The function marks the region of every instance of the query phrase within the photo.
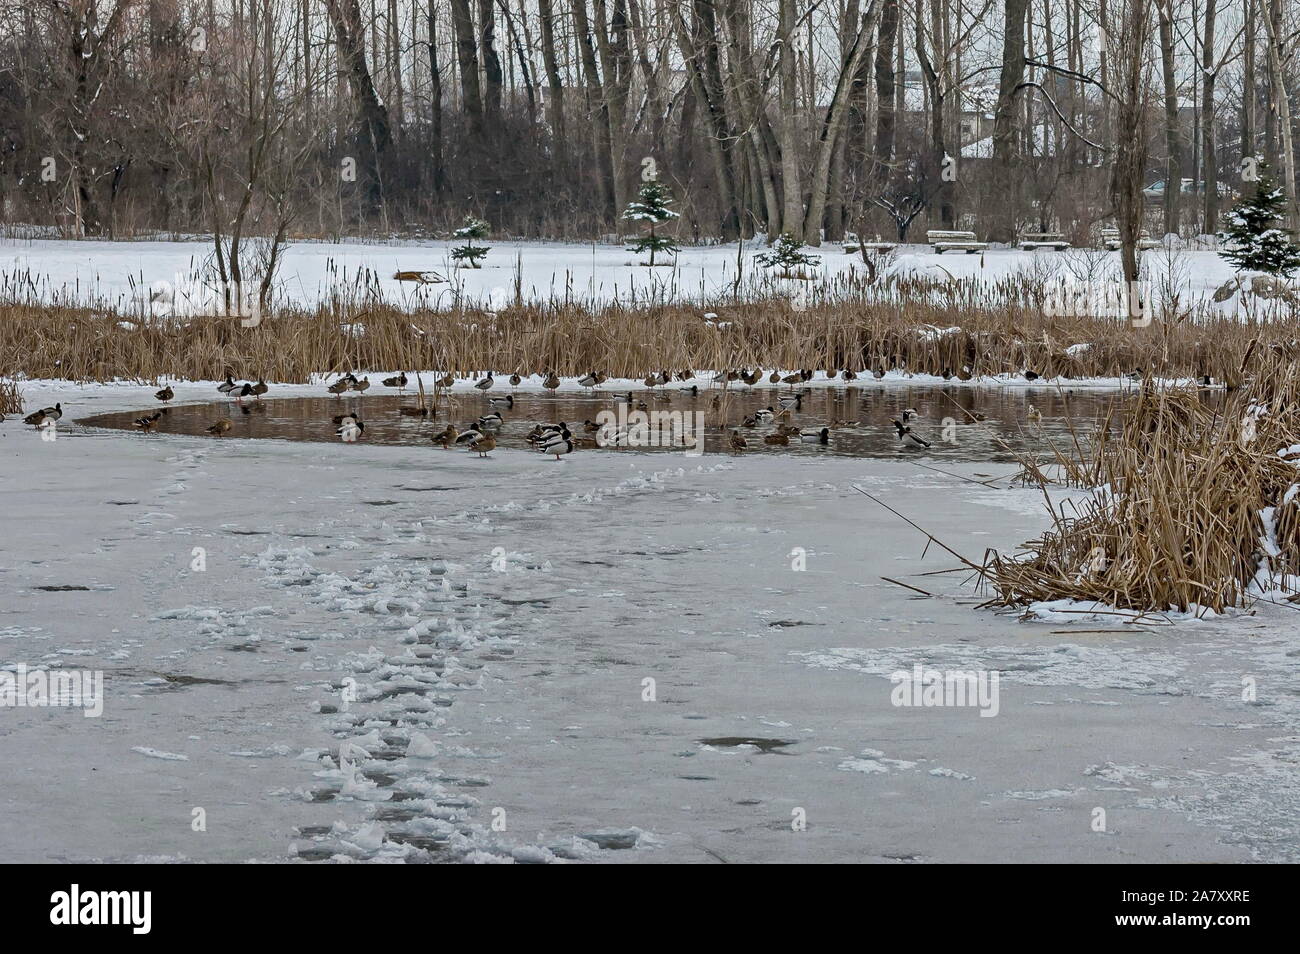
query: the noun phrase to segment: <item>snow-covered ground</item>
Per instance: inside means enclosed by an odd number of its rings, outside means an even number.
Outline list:
[[[308,304],[368,294],[399,305],[448,307],[458,299],[501,306],[514,300],[517,280],[523,299],[595,302],[659,299],[703,300],[732,294],[739,264],[743,289],[753,290],[762,270],[751,259],[763,249],[761,243],[683,248],[672,267],[640,267],[637,256],[621,245],[488,241],[491,251],[480,270],[451,268],[448,242],[396,242],[388,244],[300,242],[289,245],[276,281],[279,301]],[[140,311],[160,289],[181,290],[203,269],[211,248],[203,241],[67,241],[0,238],[0,297],[98,304],[124,311]],[[890,258],[886,270],[900,274],[921,274],[940,279],[977,277],[990,282],[1019,272],[1039,281],[1056,274],[1078,283],[1114,281],[1118,252],[994,249],[983,254],[935,253],[923,245],[902,246]],[[1213,250],[1152,250],[1143,254],[1155,295],[1163,299],[1171,288],[1180,292],[1184,304],[1204,301],[1235,273]],[[830,243],[815,251],[822,256],[818,273],[829,286],[838,275],[865,268],[859,258]],[[422,286],[392,278],[397,271],[434,271],[449,282]],[[793,294],[808,290],[804,282],[758,282],[766,290]],[[1240,306],[1239,296],[1215,307],[1229,311]]]
[[[8,771],[0,806],[0,840],[10,861],[164,858],[219,861],[338,857],[358,860],[825,861],[1215,862],[1300,859],[1300,657],[1292,609],[1261,606],[1257,615],[1133,628],[1110,616],[1036,624],[981,609],[959,574],[919,576],[955,563],[858,490],[865,490],[977,561],[987,547],[1012,548],[1047,524],[1037,491],[982,486],[897,461],[577,453],[560,462],[502,448],[487,460],[437,449],[131,435],[78,428],[76,417],[152,405],[151,388],[29,385],[24,395],[35,407],[62,399],[72,409],[52,442],[12,419],[0,424],[0,665],[104,671],[104,715],[91,719],[70,708],[0,708]],[[894,706],[891,674],[915,667],[1000,673],[996,716],[971,708]],[[993,465],[948,464],[954,475],[1001,474]],[[209,399],[212,386],[180,386],[177,400]]]

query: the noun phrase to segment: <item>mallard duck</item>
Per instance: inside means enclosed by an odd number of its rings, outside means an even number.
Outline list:
[[[208,433],[220,437],[228,432],[232,426],[230,420],[219,420],[209,425],[205,430]]]
[[[788,410],[797,410],[801,409],[803,394],[801,393],[786,395],[778,395],[778,402],[783,409]]]
[[[262,395],[268,392],[269,386],[260,375],[256,384],[252,386],[252,393],[260,400]]]
[[[454,442],[460,445],[468,445],[483,437],[483,431],[475,424],[470,424],[466,430],[462,431],[455,437]]]
[[[905,408],[901,413],[902,422],[906,424],[918,418],[918,412],[913,408]]]
[[[578,386],[585,388],[594,388],[600,383],[600,379],[596,372],[592,371],[578,380]]]
[[[685,381],[693,379],[695,375],[692,369],[683,369],[678,371],[676,376],[679,381]]]
[[[681,389],[681,393],[691,395],[689,396],[696,397],[699,393],[699,389],[698,385],[692,385],[688,387]]]
[[[336,428],[340,426],[345,422],[349,421],[356,422],[360,420],[356,412],[349,412],[342,414],[336,415],[332,417],[332,423]]]
[[[557,436],[568,432],[567,425],[562,421],[557,424],[536,424],[526,437],[529,442],[536,444],[543,444]]]
[[[228,373],[224,382],[217,386],[217,390],[224,395],[230,395],[238,386],[231,375]]]
[[[778,371],[774,371],[769,375],[768,380],[770,384],[777,384],[781,383],[782,378]]]
[[[1027,419],[1034,422],[1039,422],[1042,418],[1042,414],[1034,405],[1030,404],[1027,411]]]
[[[481,391],[486,391],[491,389],[494,385],[493,372],[489,370],[485,377],[475,382],[474,387]]]
[[[243,398],[256,395],[255,389],[253,383],[245,382],[236,389],[234,393],[237,403],[242,403]]]
[[[540,447],[544,450],[548,446],[559,441],[571,439],[572,435],[567,426],[562,426],[558,431],[552,430],[544,431],[535,442]]]
[[[436,386],[445,389],[451,388],[455,382],[454,376],[450,373],[446,373],[435,382]]]
[[[666,372],[652,373],[645,377],[643,381],[645,388],[652,389],[666,382]]]
[[[356,415],[351,415],[342,422],[335,431],[344,443],[355,443],[360,439],[364,432],[365,424],[354,416]]]
[[[743,374],[741,379],[745,385],[752,387],[758,383],[761,379],[762,375],[760,370],[756,369],[752,373],[748,373]]]
[[[440,434],[434,435],[432,439],[434,443],[440,443],[444,449],[448,449],[450,445],[454,443],[459,435],[457,428],[450,423]]]
[[[737,453],[742,451],[748,446],[745,438],[741,436],[737,430],[732,429],[729,442],[732,451]]]
[[[1029,381],[1037,380],[1040,376],[1039,374],[1031,370],[1025,370],[1023,373],[1024,378]]]
[[[911,427],[896,419],[892,423],[896,430],[899,440],[908,439],[917,445],[928,448],[931,444],[913,433]]]
[[[143,431],[148,432],[153,430],[162,416],[162,412],[159,411],[152,414],[137,419],[133,421],[133,426]]]
[[[547,390],[554,391],[561,385],[561,379],[552,372],[548,372],[544,378],[542,383],[542,387]]]
[[[489,433],[484,435],[478,440],[471,442],[470,447],[470,451],[477,451],[480,458],[487,457],[490,452],[496,448],[497,443],[494,435]]]
[[[789,436],[783,431],[779,431],[774,433],[763,436],[764,443],[769,445],[788,446],[789,442]]]
[[[426,406],[422,405],[417,407],[407,406],[400,406],[398,409],[399,415],[411,417],[427,417],[430,413],[430,409]]]
[[[816,443],[824,445],[829,444],[829,428],[824,427],[819,430],[813,431],[800,431],[799,438],[802,443]]]
[[[758,420],[756,416],[752,415],[745,417],[742,421],[741,426],[747,428],[753,428],[757,426]]]
[[[883,378],[885,374],[884,370],[878,367],[872,371],[873,379],[879,380]]]
[[[155,398],[160,401],[166,402],[172,400],[174,396],[174,389],[169,385],[159,390],[155,394]]]
[[[553,442],[545,446],[544,452],[549,455],[554,455],[558,462],[562,456],[573,452],[575,444],[567,437],[559,441]]]
[[[800,383],[804,380],[801,372],[796,372],[787,375],[781,378],[781,382],[787,384],[795,384]]]
[[[585,420],[583,424],[584,431],[587,433],[595,433],[601,429],[601,426],[590,420]]]
[[[492,412],[479,418],[477,423],[479,431],[497,430],[503,425],[503,416],[498,412]]]
[[[24,418],[24,423],[39,428],[48,427],[62,418],[61,402],[52,407],[44,408],[30,414]]]
[[[356,392],[363,393],[371,386],[368,377],[358,380],[354,378],[351,383],[351,390]]]
[[[757,410],[754,416],[757,421],[762,422],[769,422],[774,419],[775,411],[770,405],[768,407]]]
[[[406,373],[403,370],[399,375],[390,377],[383,380],[383,385],[387,387],[400,389],[398,391],[404,391],[408,381]]]
[[[332,394],[336,396],[340,396],[351,388],[352,383],[348,377],[343,377],[333,384],[328,386],[327,390]]]
[[[514,398],[511,394],[504,397],[490,397],[488,400],[489,406],[498,407],[513,408],[514,402]]]
[[[856,379],[858,375],[855,371],[846,368],[841,372],[840,377],[845,381],[851,381]]]
[[[509,382],[512,388],[518,387],[522,382],[522,377],[518,373],[514,373],[509,377]]]

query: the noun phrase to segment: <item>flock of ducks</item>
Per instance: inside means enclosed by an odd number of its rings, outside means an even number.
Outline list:
[[[792,424],[792,415],[800,411],[811,390],[796,387],[812,379],[815,372],[806,369],[783,375],[773,371],[768,377],[769,384],[790,385],[792,390],[776,395],[775,402],[744,417],[739,427],[730,427],[727,444],[733,453],[742,453],[751,445],[739,428],[774,427],[760,438],[763,446],[787,446],[793,443],[827,446],[831,441],[832,428],[865,426],[867,422],[835,421],[830,425],[805,429]],[[432,442],[446,449],[462,447],[484,459],[498,446],[498,436],[505,420],[502,412],[514,409],[514,394],[490,395],[498,380],[490,370],[472,386],[484,395],[489,411],[461,428],[452,423],[432,436]],[[588,419],[580,426],[586,436],[601,433],[599,438],[575,436],[565,422],[537,423],[525,438],[535,450],[558,461],[581,446],[627,447],[628,434],[604,428]],[[243,405],[244,398],[253,398],[259,411],[261,399],[270,389],[264,380],[237,382],[229,372],[216,391],[233,399],[246,415],[254,410]],[[928,449],[933,444],[915,430],[918,417],[916,409],[907,407],[891,423],[899,443]],[[694,377],[693,372],[660,370],[646,375],[643,382],[655,400],[671,400],[671,392],[664,387],[674,381],[686,382]],[[331,418],[337,437],[344,443],[358,443],[365,435],[365,423],[355,410]],[[154,431],[170,409],[166,405],[175,398],[175,390],[167,384],[153,395],[164,406],[131,422],[142,432]],[[447,374],[435,379],[434,403],[398,407],[399,416],[426,418],[437,416],[437,391],[454,386],[455,376]],[[350,370],[327,387],[328,393],[340,397],[346,393],[364,394],[371,386],[368,377],[358,378]],[[717,373],[711,381],[725,385],[736,380],[750,387],[761,381],[761,371],[733,369]],[[63,416],[61,403],[29,414],[23,422],[36,428],[49,427]],[[610,379],[607,374],[593,370],[575,382],[591,392]],[[411,381],[405,371],[382,380],[383,386],[403,393]],[[206,426],[205,432],[219,438],[232,430],[232,421],[223,417]],[[543,374],[542,387],[554,392],[563,382],[549,370]],[[648,410],[648,404],[629,391],[621,401],[639,410]],[[675,390],[678,395],[698,397],[701,389],[694,383]],[[1037,423],[1043,416],[1031,403],[1027,411],[1027,420]],[[858,374],[847,368],[833,376],[849,382]],[[508,377],[512,389],[523,381],[517,372]],[[972,421],[985,421],[985,415],[971,412]],[[1035,380],[1039,375],[1025,370],[1026,379]],[[720,398],[715,395],[711,406],[719,409]],[[884,376],[880,369],[871,372],[877,379]]]

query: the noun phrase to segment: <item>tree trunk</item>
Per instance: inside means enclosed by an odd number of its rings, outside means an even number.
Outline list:
[[[467,133],[472,152],[483,148],[483,102],[479,79],[479,70],[477,46],[469,0],[450,0],[453,29],[456,40],[457,61],[460,77],[462,108],[465,115]]]
[[[778,72],[780,81],[779,104],[780,121],[779,126],[783,199],[782,230],[797,234],[804,219],[798,143],[796,59],[792,47],[793,35],[796,28],[795,0],[780,0],[778,38],[780,43]]]
[[[1257,131],[1256,110],[1258,95],[1258,87],[1256,73],[1257,0],[1245,0],[1246,17],[1243,39],[1243,66],[1240,158],[1245,159],[1256,156],[1255,140]]]
[[[430,124],[431,152],[433,189],[436,195],[441,193],[446,186],[446,176],[443,143],[443,113],[442,100],[443,94],[441,72],[437,51],[437,35],[434,5],[431,1],[427,9],[428,51],[430,74]]]
[[[1112,188],[1121,242],[1121,266],[1129,314],[1135,318],[1144,313],[1147,303],[1140,299],[1138,283],[1139,271],[1137,255],[1144,206],[1142,192],[1148,145],[1147,115],[1148,59],[1151,35],[1151,0],[1113,0],[1111,10],[1119,12],[1119,33],[1112,67],[1115,79],[1116,115],[1116,146],[1112,180]]]
[[[1296,176],[1290,103],[1283,68],[1285,57],[1282,47],[1285,30],[1281,0],[1266,0],[1265,17],[1268,42],[1268,54],[1270,109],[1278,134],[1278,153],[1282,185],[1286,195],[1288,214],[1287,226],[1293,230],[1300,226],[1300,198],[1296,191]]]
[[[1016,103],[1018,89],[1024,78],[1025,58],[1025,23],[1028,0],[1006,0],[1001,71],[992,138],[992,151],[997,180],[1001,183],[1000,198],[995,206],[996,212],[988,237],[990,241],[1010,242],[1014,239],[1020,204],[1021,184],[1018,169],[1020,161],[1019,138],[1022,130],[1018,129]]]
[[[729,155],[724,148],[729,135],[724,104],[713,99],[706,76],[706,44],[712,40],[713,32],[706,29],[697,12],[692,26],[689,31],[679,9],[673,13],[679,43],[689,80],[691,92],[697,104],[705,109],[706,135],[707,145],[713,162],[718,191],[718,203],[721,214],[719,229],[722,236],[728,240],[738,235],[738,217],[735,206],[735,183]]]
[[[879,190],[887,183],[893,162],[897,117],[894,100],[895,92],[894,47],[899,31],[899,0],[884,0],[875,55],[874,73],[877,103],[876,127],[873,148],[873,188]]]
[[[815,246],[821,245],[820,231],[828,196],[828,179],[832,157],[848,108],[849,90],[860,69],[861,64],[870,54],[870,38],[875,29],[878,6],[873,2],[862,18],[846,60],[842,65],[820,134],[811,180],[810,202],[803,229],[805,243]]]
[[[541,34],[543,64],[547,77],[549,92],[547,99],[547,119],[551,129],[551,137],[557,169],[563,171],[566,165],[566,138],[564,108],[563,86],[559,71],[555,45],[553,0],[538,0],[538,6]]]
[[[391,140],[388,112],[377,96],[365,52],[365,36],[358,0],[326,0],[338,44],[341,69],[345,72],[358,110],[357,146],[367,158],[368,196],[372,208],[383,206],[385,174]]]
[[[1164,125],[1166,156],[1165,175],[1165,186],[1163,198],[1164,232],[1178,234],[1183,162],[1179,119],[1177,82],[1175,76],[1173,26],[1173,0],[1157,0],[1156,6],[1159,19],[1159,37],[1161,56],[1164,99]]]
[[[610,130],[608,102],[598,69],[590,23],[586,9],[586,0],[571,0],[571,9],[575,23],[576,39],[579,47],[588,104],[589,116],[594,112],[598,168],[605,219],[617,227],[617,217],[623,211],[617,207]],[[611,82],[611,77],[604,76],[604,83]]]
[[[493,0],[478,0],[478,39],[484,79],[482,97],[486,139],[492,143],[500,141],[503,102],[503,76],[501,62],[495,46],[495,9]]]
[[[1215,89],[1218,72],[1218,65],[1215,58],[1215,33],[1217,10],[1217,0],[1206,0],[1204,15],[1205,21],[1202,50],[1202,74],[1204,86],[1202,93],[1202,137],[1204,198],[1204,217],[1203,232],[1212,234],[1217,230],[1218,214],[1218,164],[1215,125]]]

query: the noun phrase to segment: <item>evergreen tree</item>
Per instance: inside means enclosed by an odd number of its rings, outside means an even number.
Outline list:
[[[1229,243],[1219,254],[1240,270],[1248,270],[1289,277],[1300,265],[1300,248],[1291,241],[1291,230],[1282,227],[1287,204],[1283,190],[1267,175],[1265,164],[1260,159],[1257,166],[1259,175],[1253,196],[1245,197],[1226,214],[1228,227],[1220,236]]]
[[[805,244],[788,231],[778,236],[770,251],[755,256],[755,260],[765,268],[781,267],[782,278],[799,278],[805,276],[795,270],[808,266],[814,266],[820,263],[820,257],[803,252]]]
[[[450,255],[458,265],[466,261],[471,268],[480,268],[479,259],[484,258],[490,249],[472,244],[474,240],[486,238],[490,232],[490,227],[488,223],[471,215],[466,217],[464,226],[453,233],[454,237],[465,240],[465,244],[452,248]]]
[[[639,190],[638,199],[629,203],[623,217],[631,221],[649,223],[649,233],[636,240],[636,244],[627,250],[639,253],[650,251],[649,266],[654,267],[656,252],[675,254],[679,249],[672,238],[656,235],[655,227],[679,217],[677,213],[667,208],[673,201],[671,194],[667,187],[656,180],[651,180],[644,183]]]

